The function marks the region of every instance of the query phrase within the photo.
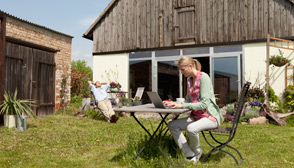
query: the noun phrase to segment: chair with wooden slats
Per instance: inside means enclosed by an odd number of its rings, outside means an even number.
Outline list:
[[[241,92],[239,96],[237,104],[235,106],[235,110],[233,118],[232,126],[230,127],[219,127],[215,129],[206,130],[201,132],[204,138],[208,145],[212,147],[211,151],[205,155],[203,157],[201,161],[202,163],[207,161],[211,154],[217,151],[220,151],[229,154],[235,161],[238,165],[241,165],[243,161],[242,155],[240,153],[237,149],[229,145],[228,145],[233,139],[236,133],[239,121],[243,108],[246,98],[251,82],[247,82],[247,83],[243,85]],[[238,163],[238,161],[234,155],[227,151],[222,148],[226,147],[230,148],[237,152],[241,160]],[[218,132],[222,135],[227,135],[228,137],[226,141],[222,142],[215,137],[215,136]],[[205,136],[205,135],[207,131],[212,138],[217,144],[217,146],[212,145]]]

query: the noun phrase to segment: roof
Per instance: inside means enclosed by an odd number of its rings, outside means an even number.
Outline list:
[[[93,40],[93,30],[96,25],[101,21],[101,19],[105,17],[106,13],[108,13],[109,10],[115,5],[117,1],[120,1],[118,0],[112,0],[104,10],[95,21],[87,30],[83,35],[83,37],[88,39]],[[293,4],[294,4],[294,0],[287,0],[289,1]]]
[[[23,22],[25,22],[32,25],[36,26],[40,28],[48,30],[59,34],[67,36],[71,38],[75,38],[73,36],[65,34],[66,33],[62,33],[52,29],[48,28],[44,26],[39,25],[28,21],[17,17],[7,13],[1,10],[0,11],[0,15],[1,13],[12,18],[19,20]]]
[[[88,39],[93,40],[93,35],[92,37],[94,27],[99,23],[101,19],[105,17],[106,13],[115,5],[118,0],[112,0],[104,10],[95,21],[88,29],[83,35],[83,37],[87,38]]]

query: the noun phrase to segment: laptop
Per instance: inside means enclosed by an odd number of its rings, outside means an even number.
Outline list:
[[[166,106],[165,106],[162,101],[162,100],[159,96],[157,92],[147,91],[147,94],[152,102],[156,108],[171,108]]]

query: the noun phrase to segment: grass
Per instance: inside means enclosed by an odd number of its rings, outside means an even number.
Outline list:
[[[125,117],[121,117],[117,124],[111,124],[101,120],[96,120],[89,118],[76,117],[69,115],[52,115],[42,118],[35,119],[29,118],[28,123],[28,129],[25,131],[19,131],[14,128],[10,129],[4,127],[0,127],[0,167],[40,167],[44,168],[61,167],[103,168],[114,167],[171,167],[169,163],[163,158],[157,148],[153,147],[147,147],[137,160],[133,160],[134,157],[146,141],[148,137],[135,121],[133,118]],[[239,125],[237,133],[231,145],[237,148],[243,156],[244,160],[241,167],[294,167],[294,127],[265,124],[267,125]],[[218,152],[212,155],[207,163],[202,164],[198,162],[194,165],[184,162],[182,154],[175,144],[169,132],[166,136],[161,139],[160,144],[167,155],[174,163],[178,167],[238,167],[230,156],[226,154]],[[158,123],[157,120],[140,119],[148,129],[155,129]],[[201,145],[204,149],[205,154],[211,149],[205,142],[201,135]]]

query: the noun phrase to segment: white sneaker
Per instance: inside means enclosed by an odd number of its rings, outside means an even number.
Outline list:
[[[186,158],[185,160],[189,162],[193,162],[196,163],[197,161],[196,162],[196,157],[195,156],[190,159]]]
[[[202,155],[203,151],[203,149],[201,148],[199,148],[200,151],[195,155],[195,159],[197,163],[200,159]]]

